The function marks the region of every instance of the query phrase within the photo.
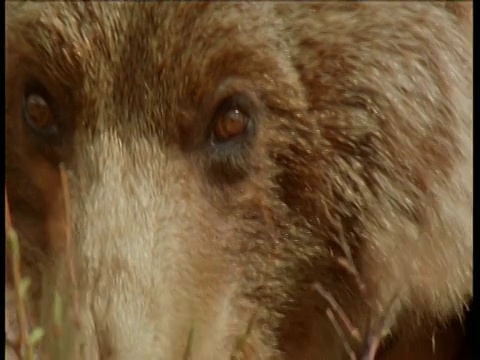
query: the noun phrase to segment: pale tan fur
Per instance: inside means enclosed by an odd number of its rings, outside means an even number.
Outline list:
[[[82,332],[76,339],[76,346],[86,345],[82,358],[121,359],[182,359],[189,333],[193,327],[192,358],[196,360],[227,359],[253,316],[253,326],[243,349],[248,359],[345,359],[345,339],[359,356],[366,345],[336,332],[325,312],[331,306],[313,285],[321,284],[365,337],[370,324],[390,315],[389,329],[403,352],[423,334],[428,336],[463,313],[472,296],[472,4],[351,2],[347,3],[116,3],[44,2],[6,4],[6,180],[13,220],[21,239],[24,266],[33,280],[32,293],[36,311],[53,300],[53,291],[40,288],[42,281],[52,286],[64,280],[64,213],[58,166],[61,161],[69,168],[76,271],[79,283]],[[240,149],[212,149],[205,135],[221,100],[237,92],[249,97],[256,130],[251,142]],[[38,144],[22,119],[22,101],[30,81],[40,82],[48,91],[64,130],[59,145]],[[344,268],[345,262],[358,271],[359,280]]]

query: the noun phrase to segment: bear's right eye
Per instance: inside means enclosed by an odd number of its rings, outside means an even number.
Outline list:
[[[23,117],[25,122],[34,134],[41,137],[56,137],[59,133],[58,125],[51,107],[46,97],[36,93],[27,93],[24,98],[23,107]]]
[[[244,135],[247,131],[250,121],[249,117],[238,108],[231,108],[224,111],[217,115],[214,129],[213,133],[216,141],[220,142],[224,142],[237,137]]]
[[[246,140],[254,131],[255,124],[250,102],[245,96],[239,95],[235,95],[227,98],[222,101],[213,118],[213,126],[211,136],[211,141],[213,145],[222,145],[226,146]]]

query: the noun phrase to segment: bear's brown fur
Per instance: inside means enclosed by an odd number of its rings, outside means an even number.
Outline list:
[[[181,359],[192,327],[192,359],[228,359],[240,334],[252,323],[241,351],[249,359],[346,359],[346,343],[359,357],[368,352],[369,331],[383,321],[391,334],[384,347],[384,357],[412,358],[416,348],[428,349],[418,358],[448,358],[458,345],[457,341],[434,353],[430,342],[437,329],[463,313],[465,304],[472,298],[472,4],[347,2],[343,3],[149,3],[11,2],[6,8],[6,182],[14,227],[19,231],[25,269],[31,277],[34,303],[51,302],[54,295],[37,284],[58,282],[63,264],[65,212],[58,164],[64,163],[70,174],[70,195],[82,334],[77,342],[103,359]],[[249,136],[233,143],[211,144],[209,134],[219,105],[228,97],[240,97],[251,124]],[[61,132],[51,139],[34,135],[21,114],[26,92],[42,89]],[[339,316],[338,307],[360,334],[350,337]],[[331,313],[340,325],[340,335],[332,324]]]

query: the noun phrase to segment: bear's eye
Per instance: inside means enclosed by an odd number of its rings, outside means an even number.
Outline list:
[[[45,97],[35,93],[29,93],[24,97],[23,110],[23,117],[25,122],[34,133],[39,136],[54,136],[58,135],[58,128],[56,120],[51,107],[48,101]]]
[[[215,138],[219,141],[225,141],[235,137],[240,136],[246,132],[249,122],[248,117],[238,109],[234,108],[220,114],[216,119],[214,131]]]
[[[212,133],[212,140],[216,143],[223,143],[232,140],[242,138],[247,135],[252,125],[251,115],[245,110],[245,106],[242,107],[240,103],[240,99],[234,98],[229,98],[223,102],[215,114]]]

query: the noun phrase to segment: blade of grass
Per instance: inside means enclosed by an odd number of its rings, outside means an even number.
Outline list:
[[[247,322],[247,327],[245,331],[242,335],[241,334],[237,340],[237,341],[233,351],[230,357],[231,360],[236,360],[238,355],[237,354],[241,353],[245,345],[246,341],[252,330],[255,318],[255,314],[253,314],[249,320],[248,324]]]
[[[189,332],[188,336],[187,343],[183,357],[183,360],[189,360],[191,359],[192,347],[193,343],[194,327],[192,326]]]
[[[22,284],[20,251],[20,247],[17,234],[12,225],[11,216],[8,201],[7,190],[5,187],[5,202],[6,224],[6,236],[10,245],[14,288],[16,298],[17,314],[17,319],[19,324],[20,336],[19,340],[20,348],[26,354],[22,354],[29,360],[33,360],[33,348],[29,340],[28,321],[27,313],[25,307],[25,294],[22,294]]]

